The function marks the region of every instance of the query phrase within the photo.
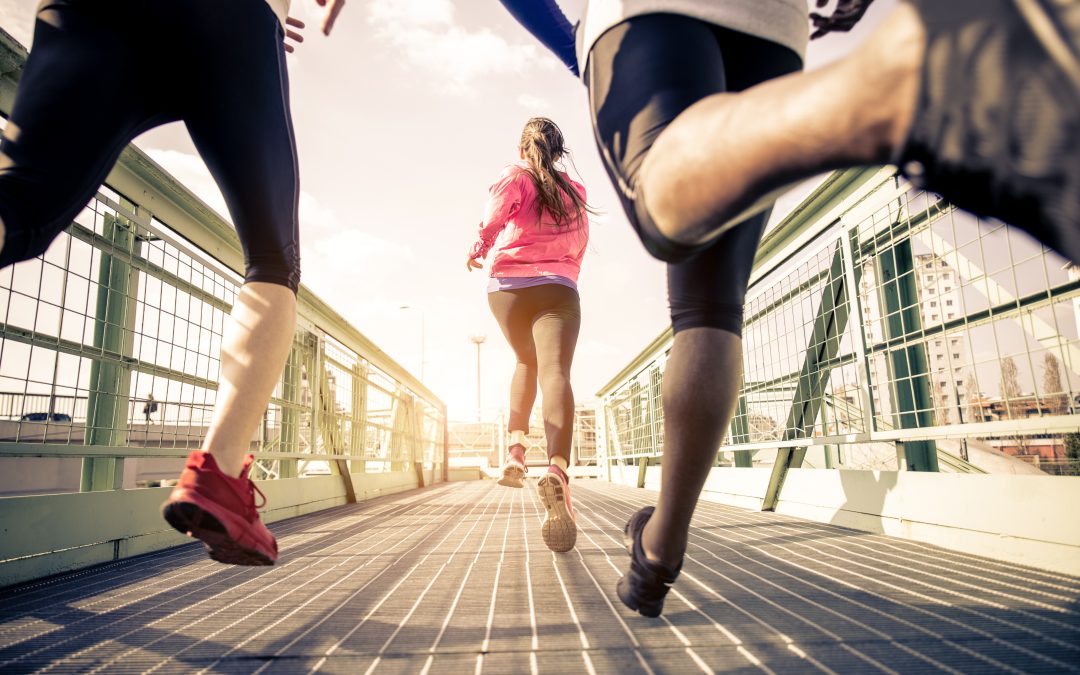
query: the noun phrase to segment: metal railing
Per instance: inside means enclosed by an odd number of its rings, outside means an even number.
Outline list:
[[[0,459],[8,477],[32,475],[37,457],[80,466],[75,479],[47,486],[46,492],[80,491],[86,508],[106,508],[99,493],[110,492],[131,498],[106,507],[128,511],[147,500],[134,488],[141,467],[155,475],[178,474],[183,458],[205,437],[220,375],[219,351],[224,323],[242,280],[243,256],[232,227],[136,148],[128,147],[100,191],[42,257],[0,270]],[[430,390],[303,286],[298,295],[299,323],[286,366],[250,448],[256,458],[255,478],[280,485],[270,519],[354,500],[358,493],[372,494],[446,479],[446,407]],[[29,516],[40,525],[46,513],[58,519],[55,537],[13,526],[0,542],[0,583],[45,573],[177,542],[154,513],[111,531],[73,533],[49,502],[60,496],[0,498],[0,518],[7,526]],[[12,38],[0,33],[0,109],[8,112],[26,52]],[[83,556],[53,555],[76,549],[87,552]],[[171,468],[163,474],[160,468],[163,457]]]
[[[717,460],[720,466],[773,466],[776,489],[787,467],[968,472],[1037,472],[1041,463],[1056,475],[1072,473],[1080,464],[1080,275],[1070,263],[1017,230],[976,218],[901,182],[887,168],[837,172],[766,236],[758,253],[745,308],[743,377],[736,413]],[[604,403],[604,462],[637,463],[661,455],[663,444],[662,380],[672,336],[668,329],[598,393]]]

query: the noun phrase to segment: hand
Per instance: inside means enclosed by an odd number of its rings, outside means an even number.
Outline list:
[[[470,257],[467,261],[467,271],[471,272],[475,269],[483,269],[483,264],[477,260]]]
[[[321,29],[324,35],[329,36],[338,15],[344,7],[346,0],[315,0],[319,6],[323,6],[327,8],[321,23]]]
[[[813,40],[821,37],[832,31],[848,32],[862,17],[873,0],[838,0],[836,8],[831,16],[825,16],[816,12],[810,14],[810,18],[816,29],[809,38]],[[816,0],[816,7],[820,9],[826,6],[829,0]]]
[[[284,49],[288,53],[294,53],[295,47],[288,41],[291,40],[298,44],[304,42],[304,37],[298,32],[289,29],[294,28],[301,30],[305,28],[305,24],[301,21],[290,16],[286,20]]]

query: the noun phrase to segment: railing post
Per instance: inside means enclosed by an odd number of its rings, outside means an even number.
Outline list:
[[[350,454],[352,458],[350,469],[352,473],[364,473],[366,469],[366,443],[367,439],[368,373],[369,368],[366,362],[358,361],[353,368],[352,376],[353,380],[352,393],[352,432],[350,436]]]
[[[294,340],[288,355],[283,375],[282,386],[283,399],[280,438],[279,444],[283,452],[300,452],[300,415],[302,379],[303,343]],[[295,477],[297,473],[297,460],[281,459],[279,463],[278,478],[288,478]]]
[[[740,391],[735,414],[732,420],[732,441],[734,445],[750,443],[748,408],[744,392]],[[751,468],[753,452],[748,450],[734,451],[734,465],[738,468]]]
[[[824,287],[798,379],[790,411],[784,427],[783,440],[788,441],[807,437],[812,429],[823,405],[830,372],[826,364],[835,358],[839,351],[842,334],[846,328],[850,309],[843,266],[842,246],[838,242],[831,262],[828,282]],[[788,470],[801,466],[808,448],[804,447],[778,447],[771,475],[762,503],[762,510],[769,511],[776,507]]]
[[[910,239],[904,238],[877,257],[883,305],[886,317],[885,328],[887,341],[899,340],[904,344],[890,351],[888,360],[890,385],[900,428],[928,427],[933,424],[932,402],[925,345],[922,341],[907,346],[906,341],[921,331],[921,319]],[[909,441],[897,444],[898,459],[901,468],[913,471],[938,471],[936,444],[932,441]]]
[[[92,359],[85,438],[86,445],[123,446],[127,441],[127,416],[131,385],[130,370],[123,360],[131,358],[134,339],[135,308],[138,289],[138,272],[126,259],[104,251],[100,258],[93,344],[100,357]],[[124,458],[85,458],[82,462],[81,491],[97,491],[123,488]],[[103,237],[116,249],[130,256],[138,256],[142,246],[133,223],[118,217],[107,216],[104,220]]]

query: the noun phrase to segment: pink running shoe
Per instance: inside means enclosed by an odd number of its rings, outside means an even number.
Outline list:
[[[525,448],[520,444],[515,444],[509,447],[508,457],[502,469],[502,475],[498,482],[499,485],[516,488],[522,488],[524,484],[523,482],[527,469],[524,462],[524,458]]]
[[[567,476],[559,466],[550,465],[547,472],[538,482],[539,496],[545,507],[547,516],[542,527],[542,536],[549,549],[556,552],[565,552],[571,550],[576,542],[577,529],[571,504]]]
[[[247,476],[254,457],[247,454],[240,478],[233,478],[222,473],[212,455],[198,450],[192,452],[176,486],[162,507],[163,516],[170,525],[181,532],[203,541],[211,558],[223,563],[242,565],[273,565],[278,555],[276,540],[259,518],[257,509],[265,505],[265,497]],[[256,504],[255,498],[256,492],[262,499],[262,504]]]

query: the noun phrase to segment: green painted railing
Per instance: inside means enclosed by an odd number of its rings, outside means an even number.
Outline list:
[[[186,456],[205,436],[219,376],[218,350],[223,326],[241,280],[243,256],[232,226],[134,146],[127,148],[99,193],[43,256],[0,272],[0,585],[189,541],[166,526],[157,510]],[[446,407],[438,397],[313,293],[300,288],[298,326],[287,365],[251,449],[257,459],[254,472],[269,500],[264,519],[268,521],[447,479]],[[11,37],[0,33],[0,112],[9,112],[26,52]]]

